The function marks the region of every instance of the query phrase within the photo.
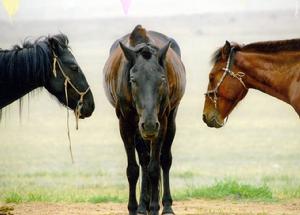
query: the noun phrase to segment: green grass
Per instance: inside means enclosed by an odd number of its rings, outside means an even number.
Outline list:
[[[32,178],[32,175],[23,176],[21,182],[16,178],[15,185],[10,187],[8,182],[4,182],[0,187],[0,202],[14,203],[29,202],[65,202],[69,203],[86,202],[92,203],[111,202],[119,203],[127,201],[128,193],[128,186],[126,182],[112,186],[101,181],[101,173],[95,178],[86,177],[89,173],[86,174],[80,173],[78,184],[66,184],[75,173],[61,174],[46,174],[40,172],[33,175],[38,175],[44,179],[38,178],[39,183],[36,183],[36,178]],[[174,200],[205,199],[227,199],[253,201],[287,201],[293,199],[300,199],[300,186],[297,180],[292,177],[285,175],[276,176],[268,175],[263,177],[257,182],[248,182],[242,179],[234,178],[225,179],[216,181],[210,185],[190,185],[180,188],[172,187],[172,192]],[[194,178],[198,175],[190,171],[185,171],[174,175],[175,177],[187,179],[186,184],[193,184],[198,181]],[[141,190],[138,186],[137,193]],[[55,177],[59,175],[62,177]]]
[[[22,192],[18,192],[14,191],[14,192],[7,193],[4,196],[3,200],[1,199],[0,198],[0,202],[3,201],[7,203],[13,203],[36,202],[59,202],[78,203],[82,202],[97,203],[116,202],[115,203],[127,202],[126,201],[125,193],[115,194],[102,194],[104,195],[98,194],[99,195],[90,193],[92,192],[85,193],[87,192],[70,192],[66,193],[60,192],[54,192],[43,190],[36,190],[33,192],[28,192],[30,193]]]
[[[280,193],[279,191],[279,195],[281,195],[286,198],[295,199],[299,199],[300,197],[300,186],[297,187],[291,188],[290,187],[284,188],[283,189]]]
[[[105,195],[106,196],[97,195],[99,196],[94,196],[88,199],[88,202],[93,203],[101,203],[110,202],[121,203],[126,201],[126,198],[123,198],[119,196]]]
[[[229,199],[248,200],[257,200],[266,201],[275,200],[275,199],[271,190],[267,185],[257,186],[246,184],[242,184],[234,180],[226,180],[222,181],[217,181],[213,186],[195,187],[191,186],[183,192],[175,193],[175,200],[182,200],[195,198],[214,199],[224,199],[231,198]]]
[[[9,193],[7,196],[6,194],[5,201],[7,203],[19,203],[23,202],[23,198],[22,197],[19,193],[15,192],[13,192]]]
[[[64,181],[60,185],[57,180],[54,184],[49,184],[45,183],[41,184],[31,183],[26,181],[23,183],[19,183],[17,186],[11,187],[0,188],[0,202],[12,203],[33,202],[54,202],[52,203],[60,202],[71,203],[88,202],[92,203],[111,202],[125,202],[127,195],[127,186],[114,186],[114,187],[102,185],[94,184],[85,184],[78,186],[70,185],[66,186]]]
[[[10,203],[33,202],[84,202],[95,203],[112,202],[119,203],[127,201],[127,188],[121,190],[109,188],[85,189],[82,188],[74,190],[70,189],[62,190],[53,190],[46,188],[36,189],[27,192],[26,190],[9,192],[7,192],[4,196],[2,200],[0,195],[0,200]],[[175,201],[201,198],[206,199],[229,199],[242,200],[265,201],[275,201],[278,199],[267,185],[257,186],[246,184],[242,184],[235,180],[225,180],[221,181],[218,181],[214,184],[210,186],[205,186],[199,187],[191,186],[185,189],[173,192]],[[300,197],[300,188],[297,190],[285,190],[280,193],[283,195],[293,197]]]

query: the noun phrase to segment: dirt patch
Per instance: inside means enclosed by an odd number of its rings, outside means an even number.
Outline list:
[[[14,209],[14,207],[7,205],[5,205],[1,206],[0,204],[0,215],[12,215],[13,213],[12,212]]]
[[[290,215],[300,215],[300,200],[296,200],[288,203],[266,203],[244,202],[220,201],[194,200],[188,201],[174,202],[174,210],[177,215],[220,215],[218,214],[227,215],[277,215],[281,214]],[[11,204],[4,206],[9,209],[7,214],[22,215],[94,215],[127,215],[127,209],[126,204],[105,203],[101,204],[88,204],[83,203],[73,204],[45,203],[23,203],[25,204],[11,205]]]

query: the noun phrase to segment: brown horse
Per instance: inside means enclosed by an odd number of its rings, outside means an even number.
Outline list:
[[[231,44],[226,41],[225,45],[216,51],[213,60],[214,65],[209,75],[209,81],[203,113],[203,121],[210,127],[220,128],[224,125],[224,121],[235,107],[246,95],[250,88],[256,89],[275,97],[291,105],[300,117],[300,39],[263,42],[254,43],[242,46],[237,44]]]
[[[180,49],[175,40],[171,39],[164,35],[153,31],[147,31],[138,24],[131,34],[126,35],[114,43],[111,48],[109,57],[104,68],[104,85],[107,97],[111,104],[115,107],[117,116],[119,120],[120,131],[124,144],[127,156],[127,176],[129,184],[129,196],[128,209],[130,215],[141,214],[147,214],[149,210],[151,215],[157,215],[159,211],[159,193],[160,167],[163,171],[163,185],[164,189],[162,202],[163,204],[163,214],[174,214],[172,208],[172,201],[169,183],[169,172],[172,162],[171,146],[175,135],[175,119],[178,107],[185,90],[185,70],[180,55]],[[142,168],[142,185],[139,205],[137,204],[136,195],[136,186],[139,175],[139,167],[136,160],[135,151],[137,149],[140,164]]]

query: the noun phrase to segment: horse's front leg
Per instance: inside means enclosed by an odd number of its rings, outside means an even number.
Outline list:
[[[160,122],[161,126],[160,131],[158,136],[155,140],[150,143],[151,152],[150,157],[150,162],[148,167],[151,189],[150,213],[150,215],[158,215],[159,213],[160,206],[159,205],[159,195],[160,169],[160,158],[162,142],[163,142],[165,135],[167,122],[166,124],[166,119],[164,116],[164,119]]]
[[[170,188],[169,177],[169,173],[172,163],[172,157],[171,148],[173,140],[175,135],[176,129],[175,119],[177,111],[177,108],[170,112],[170,114],[168,118],[167,130],[166,134],[165,139],[162,146],[160,160],[161,158],[161,165],[163,172],[163,195],[162,199],[163,209],[162,214],[174,214],[172,207],[173,200],[172,200]]]
[[[140,215],[147,215],[149,210],[150,198],[150,184],[148,171],[148,167],[150,159],[150,146],[148,141],[143,140],[139,133],[138,132],[135,138],[135,143],[136,149],[138,153],[139,158],[139,162],[141,166],[142,170],[142,181],[140,199],[139,205],[137,210],[137,214]]]
[[[296,81],[291,84],[289,92],[290,96],[289,97],[290,103],[294,109],[297,113],[300,118],[300,87],[298,83],[300,82]]]
[[[136,130],[133,125],[131,125],[129,121],[125,119],[121,118],[119,120],[120,131],[122,139],[124,143],[125,148],[127,157],[127,177],[129,185],[129,198],[128,205],[129,215],[136,215],[137,206],[136,191],[136,186],[139,175],[139,167],[136,160],[135,151],[134,141],[135,131]]]

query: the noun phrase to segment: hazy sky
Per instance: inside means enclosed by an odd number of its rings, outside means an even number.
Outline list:
[[[300,3],[300,0],[205,0],[207,1],[199,0],[131,0],[131,5],[128,16],[163,16],[183,14],[189,14],[210,12],[247,11],[283,10],[292,10],[296,12],[297,5]],[[16,20],[31,19],[35,20],[40,19],[70,19],[104,17],[116,17],[125,16],[121,4],[121,0],[20,0],[20,8],[14,19]],[[2,4],[0,2],[0,20],[9,20]]]

